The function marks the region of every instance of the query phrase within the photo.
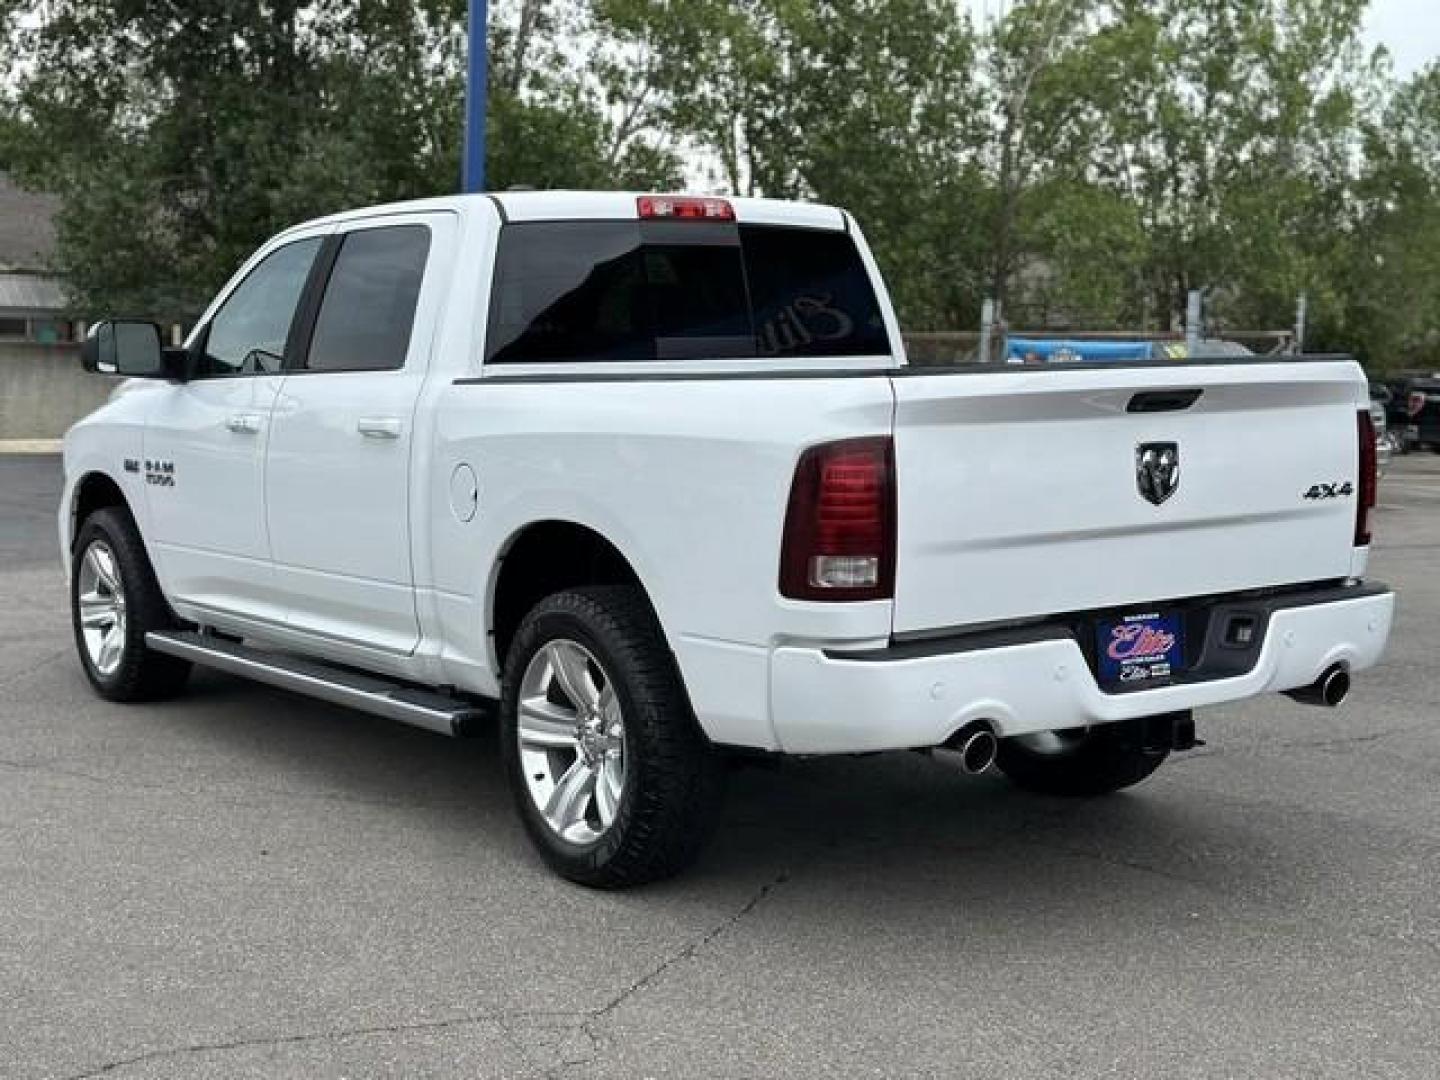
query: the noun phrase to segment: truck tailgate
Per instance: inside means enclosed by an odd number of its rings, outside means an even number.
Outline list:
[[[1357,420],[1366,386],[1358,366],[1347,360],[1269,362],[1258,360],[1244,364],[1066,369],[917,372],[894,377],[898,521],[894,632],[916,632],[1345,577],[1351,572],[1358,487]],[[1166,498],[1163,474],[1146,498],[1136,465],[1139,454],[1163,455],[1170,445],[1178,457],[1178,483]]]

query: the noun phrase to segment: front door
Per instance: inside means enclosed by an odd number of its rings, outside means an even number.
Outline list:
[[[281,371],[286,342],[307,280],[324,238],[314,235],[289,241],[264,254],[226,295],[192,343],[192,379],[172,386],[148,420],[143,442],[152,549],[168,594],[176,601],[199,609],[276,622],[283,622],[284,610],[274,585],[264,507],[264,462],[274,403],[284,377]]]
[[[451,214],[389,216],[356,222],[332,239],[328,277],[307,343],[296,352],[275,407],[266,468],[266,503],[277,585],[285,599],[290,627],[336,641],[405,654],[414,650],[419,638],[411,557],[410,477],[416,408],[426,372],[454,226]]]

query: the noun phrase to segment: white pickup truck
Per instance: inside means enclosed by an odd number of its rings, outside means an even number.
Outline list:
[[[445,198],[348,212],[292,228],[263,245],[220,292],[182,348],[166,348],[152,323],[99,322],[84,345],[86,367],[131,378],[67,435],[61,527],[80,663],[101,696],[131,702],[177,691],[195,662],[454,735],[497,713],[506,770],[528,833],[557,872],[588,885],[619,886],[672,874],[694,856],[716,820],[727,756],[921,750],[1045,793],[1102,794],[1138,782],[1194,739],[1192,709],[1279,690],[1315,704],[1338,705],[1353,673],[1377,662],[1391,628],[1392,593],[1364,580],[1376,483],[1366,379],[1351,359],[1322,358],[911,368],[884,285],[855,221],[838,208],[752,199],[551,192]]]

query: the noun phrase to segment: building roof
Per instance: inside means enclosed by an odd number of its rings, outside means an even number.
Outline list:
[[[55,249],[55,234],[53,219],[59,207],[59,199],[55,196],[24,191],[15,185],[6,174],[0,172],[0,271],[42,271],[48,268]]]
[[[0,273],[0,312],[34,315],[64,311],[67,307],[64,292],[58,279],[30,274]]]

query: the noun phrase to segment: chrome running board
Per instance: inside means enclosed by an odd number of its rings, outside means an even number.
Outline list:
[[[483,705],[299,657],[256,649],[220,637],[196,632],[147,632],[146,645],[154,650],[266,684],[447,735],[461,735],[490,714]]]

